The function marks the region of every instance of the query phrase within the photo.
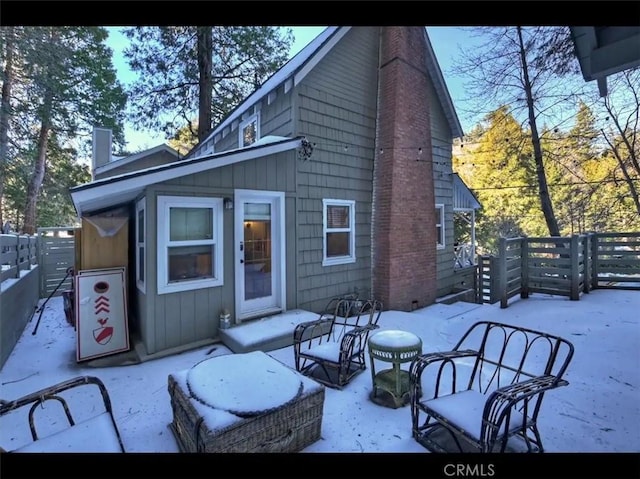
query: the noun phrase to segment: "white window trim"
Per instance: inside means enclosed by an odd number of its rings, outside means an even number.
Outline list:
[[[135,221],[136,229],[135,234],[136,262],[136,283],[137,287],[142,293],[146,293],[147,262],[147,251],[145,238],[147,234],[146,202],[146,198],[142,197],[136,204],[136,212]],[[144,248],[144,262],[143,266],[144,270],[142,276],[145,280],[140,280],[140,247]],[[138,216],[141,211],[143,215],[143,230],[142,241],[140,241],[139,223]]]
[[[157,282],[158,294],[164,294],[219,286],[223,286],[223,210],[223,198],[194,197],[178,196],[158,196],[157,201],[157,245],[158,249],[157,258]],[[213,237],[209,243],[215,245],[213,278],[197,279],[175,283],[168,283],[168,265],[167,258],[169,246],[187,246],[195,244],[191,241],[169,242],[169,235],[170,229],[169,212],[170,207],[212,208],[213,218]]]
[[[436,238],[436,243],[437,249],[445,249],[445,208],[444,204],[436,204],[435,207],[439,212],[439,218],[436,218],[436,226],[440,224],[440,238]]]
[[[256,142],[261,139],[260,124],[260,112],[257,112],[245,120],[244,120],[239,124],[238,133],[238,144],[240,148],[251,146],[252,145],[243,146],[243,131],[246,126],[251,123],[255,121],[256,123]]]
[[[355,201],[351,200],[327,199],[323,199],[323,234],[322,238],[323,244],[323,257],[322,266],[330,266],[342,264],[347,264],[356,262],[355,245]],[[326,236],[328,232],[350,232],[350,253],[352,254],[338,257],[327,257]],[[327,212],[328,206],[350,206],[349,224],[349,228],[333,228],[329,229],[327,226]]]

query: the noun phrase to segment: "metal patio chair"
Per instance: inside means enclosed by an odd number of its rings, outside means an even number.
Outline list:
[[[0,420],[4,423],[13,420],[12,433],[18,443],[14,446],[0,443],[0,452],[42,452],[46,453],[77,452],[105,453],[112,452],[125,453],[120,433],[114,418],[110,399],[107,389],[99,378],[91,376],[80,376],[56,384],[12,401],[1,400],[0,405]],[[30,437],[19,437],[21,429],[26,429],[26,420],[30,431]],[[21,417],[24,408],[29,408],[26,417]]]
[[[544,452],[542,438],[538,426],[538,418],[543,400],[548,391],[570,384],[563,377],[575,351],[570,342],[560,337],[534,330],[495,322],[482,321],[474,324],[451,351],[425,353],[413,360],[410,369],[410,385],[412,432],[414,439],[432,452]]]
[[[352,296],[332,299],[318,319],[300,324],[294,329],[294,353],[296,370],[330,387],[340,389],[350,382],[353,377],[366,369],[365,352],[370,332],[376,328],[383,307],[379,301],[371,299],[365,300]]]

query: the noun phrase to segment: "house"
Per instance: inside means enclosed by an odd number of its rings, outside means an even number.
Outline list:
[[[111,151],[112,139],[112,134],[111,130],[103,128],[94,128],[93,134],[92,171],[92,180],[96,180],[108,177],[110,177],[177,161],[181,159],[179,153],[167,145],[163,144],[145,150],[134,154],[122,157],[114,156]]]
[[[570,27],[571,36],[579,63],[585,81],[597,81],[600,96],[607,96],[607,77],[616,73],[629,69],[640,67],[640,26],[635,25],[627,26],[574,26]]]
[[[451,164],[452,139],[464,134],[424,27],[329,27],[258,88],[182,159],[113,175],[105,174],[70,191],[79,217],[89,220],[124,206],[130,231],[126,237],[127,260],[119,260],[128,269],[130,326],[150,354],[217,337],[221,315],[228,313],[235,324],[293,309],[320,312],[331,297],[354,292],[379,298],[387,309],[410,310],[428,305],[466,282],[454,272],[454,195],[468,206],[471,193],[454,180]]]

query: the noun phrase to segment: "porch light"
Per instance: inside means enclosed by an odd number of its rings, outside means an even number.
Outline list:
[[[227,197],[223,199],[224,209],[228,210],[232,210],[233,208],[233,200],[230,198]]]

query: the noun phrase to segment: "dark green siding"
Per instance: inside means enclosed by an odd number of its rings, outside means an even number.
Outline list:
[[[331,297],[358,289],[366,294],[370,292],[371,270],[371,204],[376,112],[378,41],[378,28],[352,28],[339,43],[295,88],[295,110],[297,114],[297,134],[306,136],[316,146],[309,161],[298,162],[298,233],[297,251],[298,273],[298,307],[313,311],[320,311]],[[323,236],[322,199],[338,199],[355,200],[356,222],[356,263],[323,267]]]
[[[453,245],[454,241],[453,214],[453,188],[452,165],[451,159],[452,155],[452,136],[450,127],[432,82],[430,82],[429,94],[431,107],[431,123],[434,183],[436,204],[445,204],[445,248],[437,250],[437,295],[442,296],[452,292],[454,281],[453,273],[454,261]]]
[[[249,118],[256,112],[260,111],[260,136],[263,137],[271,135],[289,137],[293,135],[293,129],[291,101],[291,91],[285,94],[283,86],[280,86],[275,93],[270,104],[267,97],[263,98],[255,108],[250,108],[250,113],[248,112],[242,115],[241,119],[236,120],[229,126],[225,128],[220,136],[219,141],[215,142],[214,147],[216,153],[239,147],[239,126],[242,120]]]
[[[216,337],[220,310],[227,307],[235,317],[235,305],[234,210],[224,210],[224,286],[157,295],[157,196],[162,195],[174,195],[220,197],[233,197],[234,189],[253,189],[285,192],[285,210],[286,240],[288,245],[295,245],[295,164],[297,156],[294,150],[227,166],[194,175],[190,175],[161,183],[147,189],[147,230],[154,233],[147,236],[146,243],[148,263],[147,268],[146,295],[139,293],[142,323],[141,332],[149,354],[171,348]],[[295,275],[295,250],[290,246],[287,250],[287,267],[286,274],[288,309],[296,306]]]

